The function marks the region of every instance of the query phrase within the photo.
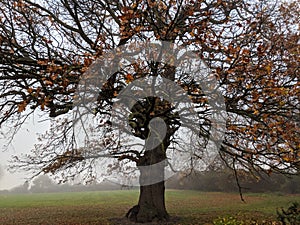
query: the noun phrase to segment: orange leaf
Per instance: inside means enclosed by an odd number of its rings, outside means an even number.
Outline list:
[[[39,60],[37,63],[40,65],[47,65],[48,64],[47,60]]]
[[[44,111],[45,107],[45,102],[42,102],[41,105],[41,110]]]
[[[242,54],[245,55],[249,55],[250,53],[251,52],[247,49],[243,49]]]
[[[271,74],[272,68],[272,67],[269,63],[265,68],[268,74]]]
[[[26,109],[27,103],[26,101],[21,102],[23,103],[18,104],[18,111],[19,113],[24,111]]]
[[[53,84],[53,82],[48,80],[47,79],[44,83],[46,84],[44,85],[48,85],[52,86]]]
[[[126,81],[125,81],[127,84],[133,81],[134,79],[132,75],[131,74],[127,74],[125,78],[126,78]]]
[[[256,115],[260,114],[259,113],[258,109],[257,111],[256,109],[253,114]]]
[[[253,101],[257,101],[259,99],[259,95],[257,91],[255,89],[252,94],[253,98]]]
[[[54,81],[57,79],[58,75],[59,74],[53,74],[49,77]]]
[[[30,95],[33,91],[33,89],[32,88],[28,88],[27,91]]]

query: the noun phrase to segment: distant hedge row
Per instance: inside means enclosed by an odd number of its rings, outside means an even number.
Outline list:
[[[166,188],[206,191],[231,192],[236,192],[238,188],[234,174],[229,170],[225,169],[218,171],[206,171],[204,172],[194,171],[190,173],[179,173],[166,181]],[[255,177],[244,171],[240,170],[238,173],[239,182],[243,192],[278,192],[294,194],[300,193],[300,175],[289,178],[279,174],[273,174],[269,176],[265,174],[260,176]],[[0,193],[32,193],[55,192],[87,191],[110,190],[130,189],[134,187],[126,187],[106,181],[102,183],[96,183],[88,185],[71,185],[67,183],[59,185],[55,183],[46,175],[42,175],[34,180],[30,186],[28,183],[14,188],[10,190],[0,191]]]
[[[190,173],[181,173],[168,180],[166,184],[166,188],[183,189],[188,189],[204,191],[213,191],[230,192],[234,192],[238,190],[236,179],[232,171],[228,170],[223,170],[221,171],[212,171],[200,172],[194,171]],[[244,171],[238,171],[238,179],[243,192],[276,192],[289,193],[293,194],[296,193],[300,193],[300,175],[296,175],[289,178],[280,174],[272,174],[269,176],[265,174],[255,177]]]

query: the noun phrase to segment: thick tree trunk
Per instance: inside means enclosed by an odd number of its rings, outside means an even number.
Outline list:
[[[150,185],[142,186],[140,186],[140,193],[138,205],[135,206],[131,208],[127,214],[127,216],[131,221],[145,223],[143,222],[162,221],[167,221],[169,218],[165,205],[165,188],[164,181],[158,183]]]
[[[162,220],[168,220],[169,216],[166,210],[165,203],[165,188],[164,181],[155,184],[143,186],[140,186],[140,194],[138,206],[139,206],[139,212],[138,210],[136,221],[139,222],[148,222],[157,220],[161,221]]]
[[[161,145],[152,150],[146,151],[145,155],[141,159],[138,166],[140,170],[140,193],[138,205],[137,205],[130,209],[126,216],[132,221],[144,223],[144,222],[161,221],[167,221],[169,218],[165,205],[165,194],[164,173],[164,169],[165,165],[164,159],[166,159],[165,148]]]
[[[167,163],[166,151],[170,143],[170,139],[179,127],[178,122],[179,117],[176,113],[172,113],[171,103],[156,97],[148,97],[146,101],[139,102],[132,109],[132,115],[130,119],[135,126],[132,126],[135,131],[135,135],[145,140],[145,153],[137,160],[137,165],[140,171],[140,194],[138,204],[129,210],[130,211],[125,215],[132,221],[138,222],[167,221],[169,218],[165,205],[165,199],[164,170]]]

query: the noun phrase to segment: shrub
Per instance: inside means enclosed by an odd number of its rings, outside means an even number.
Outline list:
[[[300,212],[299,203],[297,202],[293,202],[291,206],[289,206],[287,210],[281,209],[281,211],[277,210],[278,219],[284,224],[282,225],[295,225],[300,224]]]

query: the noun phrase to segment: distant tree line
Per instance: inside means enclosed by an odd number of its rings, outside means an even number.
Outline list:
[[[26,182],[22,185],[13,188],[9,190],[4,190],[0,191],[0,194],[17,193],[35,193],[58,192],[72,192],[89,191],[112,190],[119,190],[125,188],[127,188],[120,185],[115,184],[108,181],[104,181],[100,183],[96,182],[88,185],[80,184],[72,184],[68,183],[60,184],[55,183],[53,180],[46,175],[42,175],[33,180],[32,184],[29,184],[29,182]]]
[[[179,173],[175,176],[167,181],[166,186],[167,188],[178,189],[184,189],[206,191],[231,192],[238,192],[238,187],[236,178],[232,170],[224,169],[223,170],[213,171],[205,171],[203,172],[195,171],[183,173]],[[282,174],[273,174],[270,177],[267,173],[263,174],[257,175],[250,174],[243,170],[238,170],[238,181],[241,188],[243,192],[278,192],[295,194],[296,193],[300,193],[300,176],[297,175],[290,177],[283,176]]]
[[[212,170],[201,172],[197,171],[183,172],[177,174],[171,178],[166,183],[166,187],[170,189],[196,190],[203,191],[232,192],[237,192],[238,188],[236,178],[230,169]],[[239,178],[239,182],[242,188],[243,192],[277,192],[295,194],[300,192],[300,176],[287,177],[280,174],[272,174],[272,176],[268,176],[267,174],[258,176],[251,175],[242,169],[238,171]],[[27,182],[10,190],[0,191],[0,193],[33,193],[56,192],[98,191],[103,190],[111,190],[132,189],[133,187],[122,186],[108,181],[104,181],[101,183],[97,183],[97,182],[87,185],[80,184],[74,185],[68,183],[60,184],[55,183],[46,175],[41,175],[34,180],[31,185]]]

